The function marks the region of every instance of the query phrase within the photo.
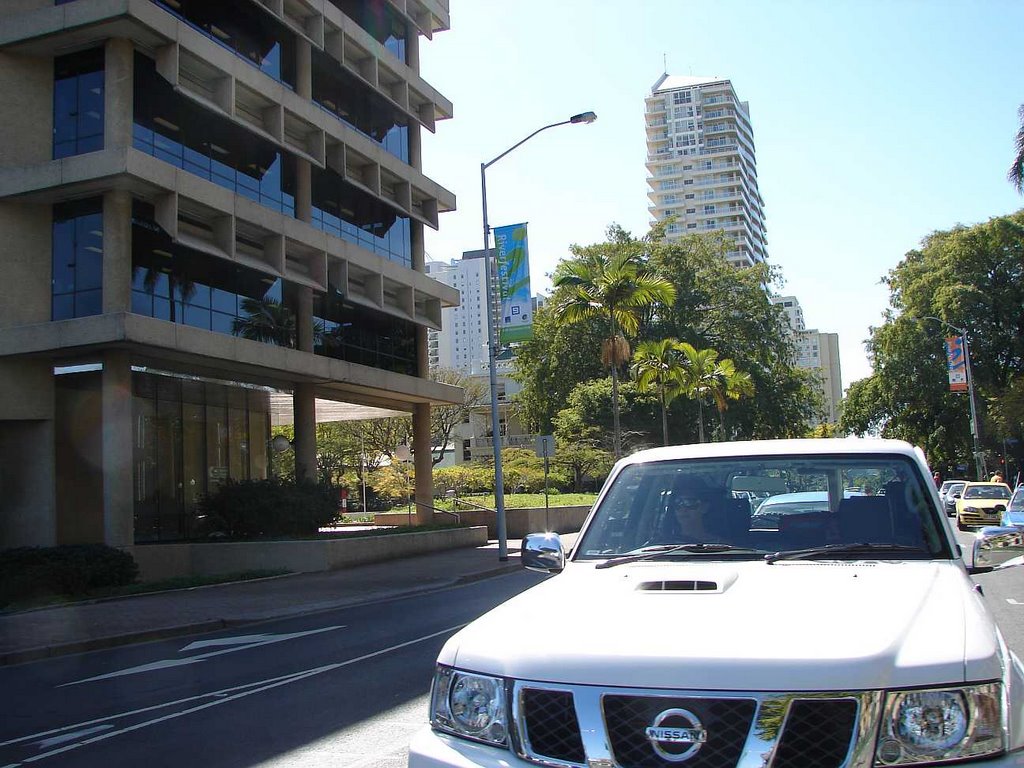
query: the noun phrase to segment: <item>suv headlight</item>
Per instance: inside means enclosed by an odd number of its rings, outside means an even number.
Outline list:
[[[887,695],[876,755],[876,765],[905,765],[992,755],[1004,751],[1003,710],[1002,686],[996,683],[961,688],[931,689],[892,692]]]
[[[505,681],[501,678],[459,671],[446,666],[438,666],[434,677],[431,694],[431,723],[434,727],[459,736],[506,747],[508,736],[507,700]]]

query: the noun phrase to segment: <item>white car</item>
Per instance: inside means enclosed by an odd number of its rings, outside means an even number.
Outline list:
[[[570,555],[554,533],[527,536],[521,553],[527,567],[559,574],[499,606],[452,636],[438,656],[430,702],[430,726],[413,738],[409,766],[569,767],[664,766],[770,766],[774,768],[962,764],[1024,766],[1024,669],[1010,651],[963,563],[921,451],[898,441],[842,439],[718,443],[649,450],[622,460],[615,465]],[[773,493],[824,492],[824,504],[808,512],[783,515],[777,528],[752,527],[749,500],[732,496],[735,487],[751,487],[754,480],[773,485]],[[1020,554],[1022,534],[1015,528],[978,535],[974,563],[988,568]],[[883,481],[883,495],[850,497],[844,491],[866,475]],[[678,542],[664,542],[665,530],[675,531]]]

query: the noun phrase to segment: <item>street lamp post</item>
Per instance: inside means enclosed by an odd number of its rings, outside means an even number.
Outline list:
[[[485,273],[485,281],[487,286],[486,303],[488,339],[489,375],[492,438],[495,471],[495,498],[496,520],[499,548],[499,561],[507,561],[507,538],[503,486],[503,475],[500,440],[496,364],[499,342],[496,334],[492,258],[490,248],[490,228],[488,218],[486,183],[486,169],[544,130],[567,124],[590,124],[596,120],[595,112],[585,112],[573,116],[566,120],[541,127],[488,162],[480,165],[482,200]]]
[[[923,319],[934,320],[942,324],[962,337],[964,346],[965,370],[967,382],[974,456],[977,480],[984,480],[985,470],[981,450],[980,429],[976,409],[974,387],[974,379],[971,364],[968,335],[967,330],[956,326],[936,316],[923,316]]]

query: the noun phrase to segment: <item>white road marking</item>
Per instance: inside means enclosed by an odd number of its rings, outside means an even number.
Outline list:
[[[254,636],[262,639],[255,641],[248,641],[246,645],[237,645],[223,649],[180,659],[172,659],[153,662],[93,677],[62,684],[56,687],[63,687],[163,669],[193,664],[216,656],[276,643],[320,633],[345,628],[342,624],[300,632],[286,634]]]
[[[229,637],[197,641],[191,643],[180,650],[179,653],[183,653],[208,647],[239,645],[252,644],[263,642],[276,636],[273,634],[260,634],[258,635],[249,635]]]
[[[20,763],[9,764],[1,768],[17,768],[21,765],[35,762],[85,746],[226,703],[231,701],[358,663],[457,631],[467,625],[462,624],[385,648],[342,662],[312,668],[281,677],[237,687],[219,692],[223,697],[191,708],[169,714],[117,730],[107,732],[51,751],[27,758]],[[42,734],[36,734],[1,743],[0,746],[31,740],[42,735],[64,731],[84,725],[112,720],[121,717],[208,697],[215,694],[208,693],[169,703],[141,709],[134,712],[93,720],[86,723],[51,730]],[[223,696],[227,691],[251,688],[231,695]]]
[[[1007,602],[1014,605],[1024,605],[1024,603],[1022,603],[1013,598],[1007,598],[1006,601]]]
[[[54,746],[72,741],[81,737],[109,730],[116,726],[108,724],[91,727],[42,740],[38,744],[39,749],[48,749]]]

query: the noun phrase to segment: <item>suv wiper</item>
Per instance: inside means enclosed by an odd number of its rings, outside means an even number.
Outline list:
[[[927,553],[927,551],[919,547],[888,543],[837,543],[796,550],[785,550],[765,555],[764,559],[766,563],[771,564],[779,560],[796,559],[802,559],[819,555],[835,553],[880,552],[906,552]]]
[[[618,557],[611,558],[596,565],[595,569],[603,569],[638,561],[649,560],[686,554],[708,554],[726,552],[736,552],[761,553],[765,550],[753,549],[722,543],[690,543],[686,544],[668,544],[649,546]]]

